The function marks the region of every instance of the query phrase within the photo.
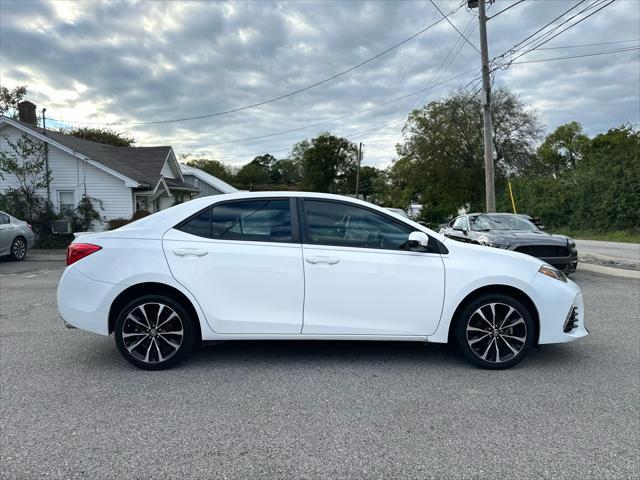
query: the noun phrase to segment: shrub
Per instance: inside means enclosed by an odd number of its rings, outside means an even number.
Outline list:
[[[135,211],[130,219],[119,218],[108,221],[108,230],[114,230],[128,224],[145,217],[151,215],[150,211],[143,209]]]

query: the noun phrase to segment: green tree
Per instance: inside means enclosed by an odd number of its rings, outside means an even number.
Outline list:
[[[27,94],[27,86],[18,86],[10,90],[4,86],[0,86],[0,115],[9,116],[13,118],[17,118],[18,112],[18,103],[22,101]]]
[[[8,188],[4,194],[3,202],[8,210],[17,217],[31,221],[36,220],[42,213],[46,206],[40,192],[47,187],[51,181],[51,173],[46,167],[46,143],[35,141],[25,134],[19,138],[15,140],[6,135],[2,137],[8,148],[0,151],[0,179],[14,180],[14,184]]]
[[[412,200],[425,205],[422,211],[423,220],[437,222],[456,214],[459,208],[466,207],[475,210],[484,210],[484,160],[480,101],[472,94],[458,91],[439,101],[432,102],[422,108],[412,111],[403,130],[403,142],[397,146],[398,160],[390,167],[387,198],[391,205],[406,208]],[[535,114],[527,110],[517,96],[505,89],[497,89],[493,95],[493,104],[494,145],[497,189],[501,189],[508,174],[513,175],[526,169],[532,161],[535,144],[540,135],[541,128]]]
[[[121,147],[130,147],[135,143],[135,139],[126,135],[125,133],[106,128],[75,127],[77,128],[64,129],[60,132],[82,139],[103,144]]]
[[[327,131],[308,141],[304,140],[294,145],[290,158],[302,166],[302,173],[301,188],[310,191],[337,193],[353,193],[353,188],[349,189],[345,180],[355,171],[357,164],[357,146],[346,139],[332,135]]]
[[[624,125],[596,136],[591,140],[581,134],[575,126],[580,124],[572,122],[569,129],[560,128],[549,135],[542,145],[559,145],[560,132],[571,132],[564,138],[573,138],[578,140],[555,149],[549,148],[544,154],[558,169],[549,165],[545,174],[543,170],[534,169],[532,174],[518,176],[512,179],[512,183],[518,211],[538,216],[551,228],[566,227],[603,232],[617,230],[640,232],[640,222],[638,214],[640,209],[640,133],[637,128]],[[502,199],[502,206],[509,205],[506,190]],[[572,161],[568,149],[574,157]]]
[[[298,184],[302,179],[302,167],[300,163],[294,159],[280,159],[275,162],[271,170],[271,179],[274,184],[281,185],[289,185],[289,186]]]
[[[258,185],[262,185],[270,183],[270,178],[268,172],[263,169],[259,164],[252,161],[240,168],[235,177],[235,181],[239,187],[253,190]]]
[[[559,127],[547,137],[537,150],[537,158],[532,164],[531,173],[536,174],[559,176],[563,171],[574,169],[583,156],[590,143],[588,136],[583,133],[582,127],[579,123],[574,121]]]

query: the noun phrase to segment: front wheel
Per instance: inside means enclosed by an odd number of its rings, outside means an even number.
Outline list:
[[[147,370],[160,370],[169,368],[185,358],[193,349],[195,338],[194,326],[189,315],[181,305],[171,298],[160,295],[147,295],[134,300],[125,306],[121,311],[117,319],[115,327],[115,341],[120,352],[127,361],[139,368]]]
[[[535,334],[535,326],[531,313],[521,302],[507,295],[483,295],[465,308],[457,321],[455,328],[455,337],[458,348],[466,359],[476,366],[487,369],[504,369],[509,368],[521,361],[525,357],[533,343]]]

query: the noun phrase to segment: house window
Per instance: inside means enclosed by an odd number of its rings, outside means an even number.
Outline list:
[[[75,208],[75,191],[58,191],[58,201],[59,211],[61,215],[72,215]]]
[[[136,207],[136,211],[141,210],[149,210],[149,196],[141,195],[136,195],[135,197]]]

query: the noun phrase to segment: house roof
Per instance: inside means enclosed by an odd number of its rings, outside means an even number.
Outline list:
[[[199,192],[198,188],[183,181],[177,179],[167,178],[165,176],[165,181],[170,189],[184,190],[188,191]]]
[[[155,186],[159,181],[163,167],[172,150],[172,146],[136,147],[119,147],[97,143],[58,132],[44,129],[19,120],[1,117],[9,123],[15,123],[22,127],[47,137],[53,141],[89,158],[122,175],[138,183],[142,186]],[[185,182],[175,181],[189,187]]]
[[[186,165],[180,163],[180,168],[183,175],[191,175],[208,184],[223,193],[233,193],[239,191],[234,187],[214,176],[200,169]]]

